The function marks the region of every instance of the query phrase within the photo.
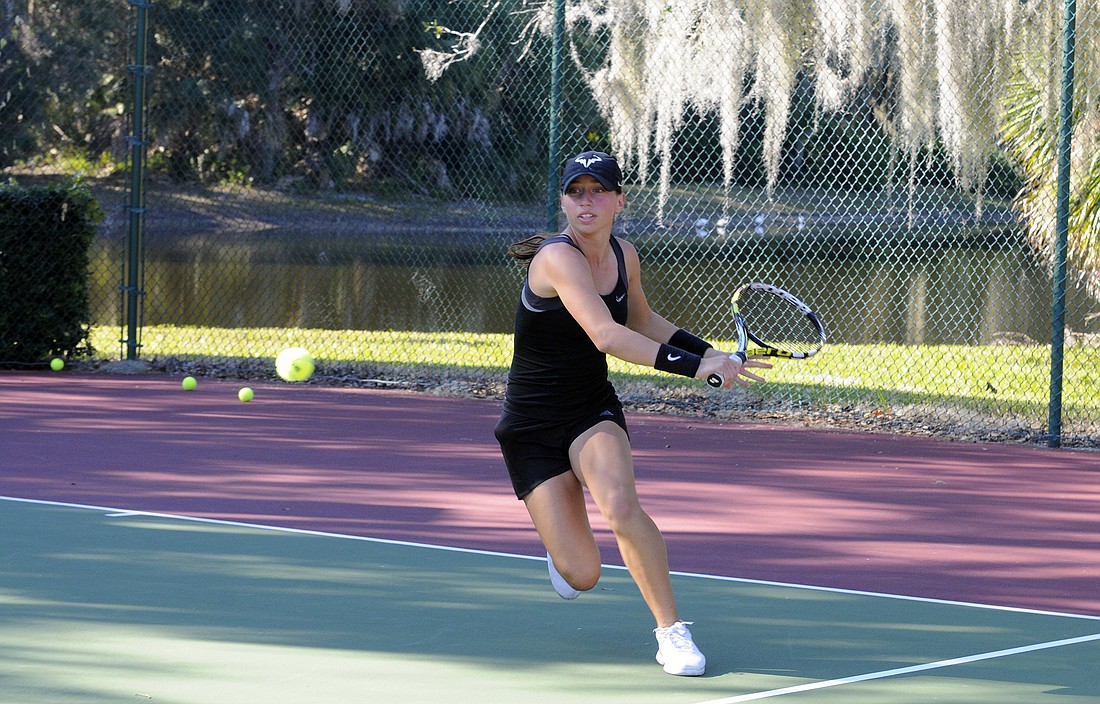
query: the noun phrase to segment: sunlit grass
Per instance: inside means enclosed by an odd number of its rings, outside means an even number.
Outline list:
[[[142,331],[142,357],[190,357],[273,358],[287,346],[306,347],[319,362],[360,362],[381,365],[407,365],[415,363],[434,366],[483,367],[487,369],[506,369],[511,359],[511,336],[454,332],[432,333],[400,331],[331,330],[275,328],[218,328],[167,325],[144,327]],[[119,348],[117,329],[95,328],[92,335],[92,343],[100,355],[107,356]]]
[[[1001,408],[1011,413],[1042,414],[1049,398],[1050,352],[1045,346],[928,346],[832,344],[808,361],[778,360],[764,373],[769,383],[759,392],[769,396],[797,394],[811,400],[850,401],[881,408],[910,403]],[[453,370],[457,373],[504,374],[511,360],[511,335],[455,332],[429,333],[420,332],[265,328],[219,328],[176,326],[147,326],[142,333],[142,358],[271,360],[288,345],[308,348],[318,361],[318,376],[324,376],[326,366],[368,365],[376,368]],[[1066,348],[1063,385],[1066,395],[1064,403],[1090,418],[1100,417],[1100,349],[1088,345]],[[610,369],[620,378],[682,386],[687,381],[611,358]],[[94,328],[91,340],[102,358],[120,354],[117,328]]]

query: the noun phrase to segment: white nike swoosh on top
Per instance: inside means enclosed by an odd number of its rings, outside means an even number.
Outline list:
[[[621,302],[624,300],[626,293],[615,298],[616,302]]]

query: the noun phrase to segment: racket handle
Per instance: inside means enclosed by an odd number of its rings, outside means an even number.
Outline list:
[[[722,376],[716,373],[708,375],[706,382],[712,387],[719,388],[723,386],[724,380]],[[737,359],[743,364],[748,360],[745,352],[738,350],[729,357]]]

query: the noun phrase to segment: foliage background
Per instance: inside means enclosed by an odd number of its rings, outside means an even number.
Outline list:
[[[822,312],[835,347],[768,386],[722,398],[682,381],[616,367],[619,390],[636,407],[807,417],[814,413],[892,429],[902,423],[970,437],[1040,440],[1045,432],[1050,369],[1050,254],[1061,3],[852,0],[737,2],[564,1],[559,81],[554,81],[555,2],[406,0],[192,0],[53,2],[11,0],[0,7],[0,170],[23,185],[78,173],[107,211],[91,253],[91,325],[100,360],[119,359],[134,345],[142,358],[165,368],[231,368],[257,374],[280,343],[256,331],[283,330],[288,341],[308,335],[334,376],[348,380],[442,378],[499,393],[520,272],[503,257],[508,242],[557,226],[553,178],[564,156],[590,147],[618,152],[628,164],[629,208],[618,229],[643,251],[650,302],[668,317],[713,339],[729,339],[728,295],[738,283],[756,279],[790,287]],[[1067,318],[1065,442],[1100,444],[1095,378],[1100,352],[1096,274],[1094,53],[1097,7],[1085,1],[1079,7],[1078,115],[1075,120],[1075,203]],[[391,351],[371,334],[482,335],[448,345],[448,363],[426,365],[422,346]],[[148,12],[146,66],[135,67],[136,19]],[[145,156],[139,207],[132,207],[135,138]],[[133,275],[141,283],[136,312],[123,289]],[[133,114],[144,106],[146,133],[133,135]],[[144,71],[147,91],[133,95],[137,71]],[[136,340],[125,323],[134,314],[141,323]]]

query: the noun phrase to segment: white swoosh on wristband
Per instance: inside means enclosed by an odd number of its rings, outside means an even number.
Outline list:
[[[681,359],[683,357],[679,355],[675,356],[671,355],[673,354],[668,354],[667,356],[667,360],[671,362],[677,361]]]

